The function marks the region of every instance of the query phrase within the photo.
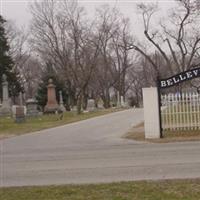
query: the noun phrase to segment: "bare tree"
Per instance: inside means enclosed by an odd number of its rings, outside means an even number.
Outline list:
[[[125,96],[126,91],[125,87],[126,77],[126,73],[129,66],[130,68],[130,58],[131,60],[130,54],[134,54],[129,51],[128,52],[127,48],[131,41],[131,38],[129,30],[129,23],[128,19],[124,18],[122,14],[120,13],[118,9],[109,7],[108,5],[104,5],[96,10],[96,34],[99,39],[99,44],[100,51],[97,63],[97,67],[94,74],[93,78],[92,85],[99,94],[96,96],[100,96],[104,103],[104,107],[106,108],[110,107],[110,95],[113,90],[120,92],[120,96]]]
[[[32,98],[35,96],[36,88],[38,84],[39,79],[39,75],[41,71],[41,67],[35,55],[31,54],[31,48],[28,44],[28,34],[23,26],[20,30],[13,21],[8,21],[6,25],[6,29],[9,43],[10,43],[10,49],[9,53],[12,58],[14,62],[14,69],[19,75],[18,77],[22,87],[23,87],[25,93],[27,98]]]
[[[28,33],[26,33],[25,28],[25,27],[18,28],[15,23],[11,21],[7,21],[6,26],[6,31],[8,39],[10,46],[9,54],[12,58],[16,67],[13,68],[19,72],[21,65],[22,67],[29,57],[28,55],[30,54],[30,50],[28,47],[27,40],[28,42]]]
[[[128,87],[126,87],[126,81],[128,69],[133,66],[136,61],[137,54],[135,52],[131,51],[128,50],[129,44],[132,43],[133,39],[131,34],[129,20],[128,18],[121,17],[118,30],[114,36],[112,40],[113,40],[112,44],[114,51],[113,59],[114,65],[113,70],[114,68],[114,75],[115,75],[114,79],[115,83],[114,86],[119,93],[119,95],[124,97],[125,99],[125,95],[128,89]]]
[[[31,55],[32,56],[27,55],[28,57],[27,61],[20,67],[21,77],[22,82],[25,94],[26,99],[30,98],[34,98],[36,94],[37,90],[41,77],[43,67],[42,66],[38,59],[35,56]],[[25,54],[24,56],[26,56]],[[26,59],[25,57],[24,59]]]
[[[145,85],[146,80],[142,69],[138,66],[137,68],[135,67],[129,69],[128,77],[128,85],[129,95],[128,95],[132,100],[132,104],[134,104],[134,106],[139,107],[142,101],[142,89]]]
[[[142,54],[145,58],[152,66],[158,75],[162,76],[166,76],[166,73],[162,74],[156,62],[152,58],[152,52],[155,51],[161,56],[164,61],[165,72],[168,71],[170,75],[175,74],[173,73],[181,72],[194,67],[200,64],[199,61],[200,37],[199,30],[197,23],[200,14],[198,10],[194,1],[190,0],[177,0],[178,5],[177,5],[176,9],[173,9],[168,17],[165,22],[165,24],[162,20],[159,24],[159,28],[155,29],[152,29],[151,24],[152,19],[157,10],[157,5],[153,4],[138,4],[138,8],[142,14],[144,25],[144,34],[148,41],[151,46],[149,52],[145,52],[143,47],[137,44],[134,44],[130,47]],[[192,32],[188,31],[192,29]]]
[[[94,37],[92,32],[91,25],[86,19],[84,14],[85,12],[83,8],[78,6],[77,2],[73,1],[69,1],[55,2],[50,0],[46,0],[43,2],[35,2],[31,7],[32,12],[33,16],[32,31],[33,36],[32,41],[35,45],[35,49],[42,58],[44,60],[51,59],[54,64],[56,69],[59,73],[63,74],[63,78],[70,83],[70,86],[76,89],[77,107],[78,114],[80,113],[83,102],[83,97],[85,94],[93,71],[96,65],[96,59],[98,52],[98,37],[95,45],[92,39]]]

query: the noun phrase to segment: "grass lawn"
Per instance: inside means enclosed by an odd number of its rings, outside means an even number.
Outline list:
[[[78,115],[74,112],[65,112],[62,120],[59,119],[60,115],[44,115],[39,117],[33,118],[27,118],[25,123],[15,123],[13,118],[7,117],[0,117],[0,139],[3,138],[22,134],[37,131],[48,128],[50,128],[70,123],[78,121],[83,120],[102,115],[122,110],[123,109],[118,109],[115,108],[111,109],[104,109],[93,112],[83,113],[79,115]]]
[[[132,139],[140,141],[148,141],[158,143],[156,142],[161,143],[173,142],[184,141],[196,141],[200,140],[200,131],[198,130],[194,130],[186,131],[188,130],[182,131],[178,131],[180,130],[174,131],[164,131],[163,138],[159,139],[145,139],[144,128],[144,123],[141,123],[136,126],[131,128],[123,137],[123,138]]]
[[[169,181],[154,181],[126,182],[106,184],[88,185],[77,185],[55,186],[33,187],[22,187],[0,188],[0,199],[3,200],[200,200],[200,180],[171,180]]]

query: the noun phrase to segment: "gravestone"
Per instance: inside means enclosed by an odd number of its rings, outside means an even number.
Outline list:
[[[71,109],[72,113],[73,112],[77,111],[77,106],[73,106]]]
[[[124,107],[125,107],[124,97],[122,95],[121,97],[121,106]]]
[[[15,122],[18,123],[26,122],[25,121],[25,107],[23,106],[16,106],[16,107]]]
[[[59,111],[59,106],[56,99],[56,92],[55,87],[57,87],[53,84],[53,80],[51,79],[49,79],[49,82],[47,88],[47,103],[44,110],[45,113],[55,113]]]
[[[23,104],[23,95],[20,91],[19,96],[19,105],[14,106],[13,109],[14,111],[13,116],[15,117],[15,121],[16,123],[20,123],[25,122],[26,112],[26,108]]]
[[[22,106],[23,106],[23,95],[21,91],[19,94],[19,105]]]
[[[63,91],[59,91],[59,107],[62,112],[66,112],[66,107],[65,109],[63,99],[62,92]]]
[[[37,101],[34,99],[29,99],[26,101],[27,115],[29,117],[37,117],[39,114],[39,112],[37,108]]]
[[[12,105],[11,109],[12,113],[12,116],[15,120],[16,116],[16,108],[19,107],[20,107],[19,105]],[[22,108],[23,107],[24,113],[25,117],[26,116],[26,112],[27,112],[26,106],[22,106],[21,105]]]
[[[5,74],[3,74],[2,79],[2,93],[3,91],[2,95],[3,93],[2,98],[3,96],[2,104],[0,110],[0,116],[10,116],[11,114],[11,108],[9,98],[8,86],[7,77]]]
[[[95,100],[94,99],[90,99],[88,100],[87,109],[90,113],[91,112],[95,110]]]
[[[104,106],[102,101],[101,100],[98,104],[98,109],[104,109]]]
[[[126,108],[130,107],[129,102],[127,101],[125,101],[124,105]]]

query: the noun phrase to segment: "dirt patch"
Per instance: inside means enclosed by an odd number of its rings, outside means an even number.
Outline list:
[[[165,131],[164,134],[163,138],[157,139],[145,139],[144,128],[144,123],[141,123],[131,128],[123,137],[123,138],[136,140],[139,141],[146,141],[154,143],[162,143],[175,142],[192,141],[200,141],[200,131],[198,130],[194,130],[188,131],[190,130],[182,131]]]
[[[140,141],[144,141],[145,140],[144,129],[144,123],[140,123],[142,124],[139,124],[131,128],[123,137],[124,138],[136,140]]]
[[[0,140],[8,138],[15,136],[16,135],[8,135],[4,134],[6,135],[1,134],[0,136]]]

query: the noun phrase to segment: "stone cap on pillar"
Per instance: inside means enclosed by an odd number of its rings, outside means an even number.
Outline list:
[[[5,81],[7,81],[7,77],[4,73],[2,76],[2,80]]]
[[[51,77],[48,81],[48,87],[55,87],[55,85],[53,83],[53,79]]]
[[[7,81],[7,77],[6,74],[3,74],[2,77],[2,81],[5,82]]]
[[[37,104],[37,100],[33,98],[30,98],[26,100],[26,104]]]

